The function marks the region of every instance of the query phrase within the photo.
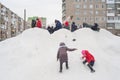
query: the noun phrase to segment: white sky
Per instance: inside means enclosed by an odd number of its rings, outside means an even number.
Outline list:
[[[21,34],[15,37],[8,39],[4,41],[0,42],[0,80],[120,80],[120,37],[118,37],[103,29],[101,29],[99,33],[88,28],[83,28],[71,33],[71,32],[65,29],[62,29],[57,31],[50,35],[47,30],[39,28],[31,28],[27,30],[26,30]],[[68,52],[68,56],[69,68],[67,71],[64,63],[63,66],[63,72],[59,74],[59,61],[57,61],[57,52],[59,47],[59,43],[63,41],[64,43],[65,41],[66,46],[70,48],[77,48],[77,50],[72,52]],[[95,59],[95,64],[93,68],[97,71],[95,73],[91,73],[89,68],[85,65],[82,64],[81,55],[81,50],[83,50],[83,49],[87,49],[90,53],[94,55]],[[76,42],[71,40],[76,39]]]
[[[14,12],[19,16],[23,18],[24,16],[24,9],[26,9],[26,15],[27,17],[32,16],[39,16],[46,17],[47,19],[47,23],[49,24],[54,23],[54,20],[57,19],[61,21],[62,13],[61,9],[62,7],[61,8],[62,1],[60,0],[0,0],[0,2]]]

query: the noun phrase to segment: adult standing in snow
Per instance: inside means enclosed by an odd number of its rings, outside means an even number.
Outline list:
[[[86,58],[85,59],[83,62],[83,64],[88,63],[87,66],[90,68],[91,72],[95,72],[96,71],[92,68],[94,64],[95,60],[93,55],[87,50],[82,50],[82,52],[81,52],[83,56],[82,55],[82,59]]]
[[[68,58],[67,51],[73,51],[77,49],[75,48],[71,49],[67,47],[66,46],[64,42],[61,42],[59,46],[60,46],[57,54],[57,62],[59,58],[60,64],[60,71],[58,72],[62,72],[62,65],[65,61],[66,65],[66,69],[70,68],[69,67],[68,64]]]
[[[37,18],[36,23],[36,27],[41,28],[42,28],[42,23],[40,18]]]

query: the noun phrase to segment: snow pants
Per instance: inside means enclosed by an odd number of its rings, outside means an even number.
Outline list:
[[[63,62],[60,62],[60,72],[62,72],[63,66],[62,68]],[[68,61],[64,62],[66,63],[66,69],[70,68],[68,66]]]

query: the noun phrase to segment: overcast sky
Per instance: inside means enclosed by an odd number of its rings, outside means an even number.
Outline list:
[[[28,17],[35,16],[46,17],[47,19],[47,24],[55,23],[54,22],[54,20],[57,19],[61,21],[62,14],[61,11],[62,13],[61,7],[62,9],[61,5],[62,7],[61,3],[62,5],[62,0],[0,0],[1,3],[14,12],[19,16],[23,18],[24,16],[24,9],[26,9],[26,16]]]

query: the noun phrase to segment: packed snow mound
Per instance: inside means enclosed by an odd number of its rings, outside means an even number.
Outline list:
[[[0,76],[1,74],[0,80],[51,80],[119,80],[120,78],[119,74],[120,72],[120,48],[119,50],[120,42],[120,37],[118,37],[103,29],[101,29],[99,33],[88,28],[79,29],[74,32],[70,32],[69,30],[65,29],[61,29],[51,34],[46,30],[37,28],[32,28],[27,30],[26,30],[21,34],[13,38],[8,39],[4,41],[0,42]],[[63,63],[63,73],[59,73],[59,61],[56,60],[57,52],[59,45],[60,42],[65,42],[66,46],[70,48],[77,48],[77,50],[72,52],[68,52],[69,63],[69,67],[71,67],[67,70],[66,71],[65,66]],[[96,62],[95,63],[95,64],[93,68],[97,71],[94,73],[90,73],[90,72],[89,68],[85,65],[82,64],[81,55],[81,50],[83,49],[88,49],[95,57]]]

